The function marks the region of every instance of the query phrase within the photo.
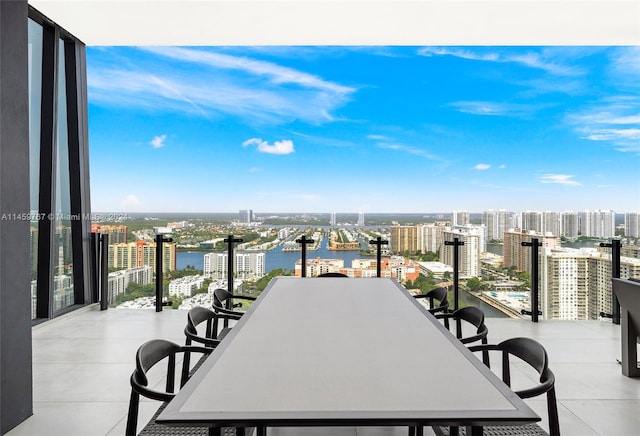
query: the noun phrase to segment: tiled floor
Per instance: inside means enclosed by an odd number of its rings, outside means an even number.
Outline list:
[[[163,338],[182,343],[186,312],[166,310],[158,314],[152,310],[112,309],[100,311],[94,306],[67,315],[59,319],[34,327],[33,333],[34,415],[9,433],[10,436],[121,436],[124,432],[130,388],[129,381],[136,349],[143,342],[152,338]],[[581,436],[598,435],[640,435],[640,380],[624,377],[616,360],[620,358],[620,326],[605,322],[542,321],[536,324],[523,320],[488,318],[490,342],[496,342],[509,337],[526,336],[537,339],[547,348],[556,380],[562,434]],[[270,429],[270,436],[314,435],[399,436],[407,434],[406,428],[388,428],[290,429]],[[158,406],[157,402],[143,400],[139,422],[146,422]],[[542,427],[546,426],[546,401],[526,400],[543,418]]]

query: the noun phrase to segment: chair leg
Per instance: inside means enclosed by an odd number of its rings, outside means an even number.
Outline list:
[[[560,436],[560,429],[558,416],[557,403],[555,391],[554,386],[547,393],[547,402],[549,425],[549,436]]]
[[[139,404],[139,394],[132,390],[131,394],[126,428],[125,433],[126,436],[136,436],[137,432],[137,423]]]
[[[408,436],[415,436],[415,427],[411,426],[409,426],[408,429]]]

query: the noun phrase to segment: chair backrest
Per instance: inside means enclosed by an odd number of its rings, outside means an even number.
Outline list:
[[[466,344],[480,340],[484,343],[487,343],[488,329],[484,322],[484,313],[480,308],[473,306],[467,306],[448,313],[436,314],[436,318],[440,318],[444,320],[444,324],[448,329],[450,328],[449,324],[451,320],[455,321],[456,327],[455,332],[456,336],[462,343]],[[475,334],[468,336],[463,336],[464,327],[461,321],[463,321],[476,327]]]
[[[329,272],[321,274],[320,274],[316,277],[343,277],[347,278],[349,277],[345,274],[337,272]]]
[[[424,295],[429,299],[430,307],[429,312],[434,313],[446,310],[449,306],[447,295],[448,293],[447,289],[443,287],[439,287],[431,290]],[[439,301],[439,303],[436,307],[435,300]]]
[[[544,347],[538,342],[530,338],[518,337],[505,340],[497,345],[491,344],[478,345],[469,347],[470,351],[487,353],[493,351],[502,352],[502,378],[506,385],[511,386],[511,373],[510,369],[511,363],[509,356],[514,356],[528,364],[537,371],[540,376],[538,384],[528,388],[514,391],[520,398],[529,398],[541,395],[546,393],[550,436],[559,436],[560,432],[555,389],[555,376],[548,366],[548,356]],[[483,362],[490,368],[490,360],[483,358]]]
[[[214,308],[217,307],[221,308],[226,309],[226,301],[234,296],[226,290],[222,288],[218,288],[214,290],[213,297],[213,304]]]
[[[223,315],[215,312],[204,307],[196,306],[189,310],[187,314],[187,323],[184,330],[186,338],[185,345],[191,345],[192,341],[198,342],[203,344],[206,346],[215,347],[220,342],[217,338],[218,328],[218,318]],[[198,331],[198,326],[206,322],[205,332],[203,337]]]
[[[193,352],[210,353],[212,349],[199,347],[183,347],[170,341],[160,339],[156,339],[143,343],[136,352],[136,367],[130,378],[130,383],[132,387],[125,435],[130,436],[136,435],[138,410],[140,395],[154,400],[166,402],[171,400],[175,395],[176,357],[177,353],[184,353],[183,366],[181,374],[180,387],[186,382],[189,374],[187,354]],[[149,388],[148,372],[157,364],[167,360],[166,382],[164,390]]]

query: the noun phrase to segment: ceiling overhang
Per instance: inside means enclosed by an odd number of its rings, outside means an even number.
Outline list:
[[[29,4],[89,46],[152,45],[195,46],[212,45],[640,45],[640,0],[320,0],[100,0],[29,0]]]

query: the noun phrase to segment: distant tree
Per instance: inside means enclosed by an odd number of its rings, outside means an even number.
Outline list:
[[[436,281],[432,273],[426,276],[422,274],[418,274],[420,275],[413,281],[407,281],[404,285],[406,289],[419,289],[423,294],[433,289],[436,285]]]
[[[473,277],[468,280],[467,279],[466,286],[467,290],[472,291],[472,292],[479,291],[483,289],[483,284],[481,280],[476,277]]]

